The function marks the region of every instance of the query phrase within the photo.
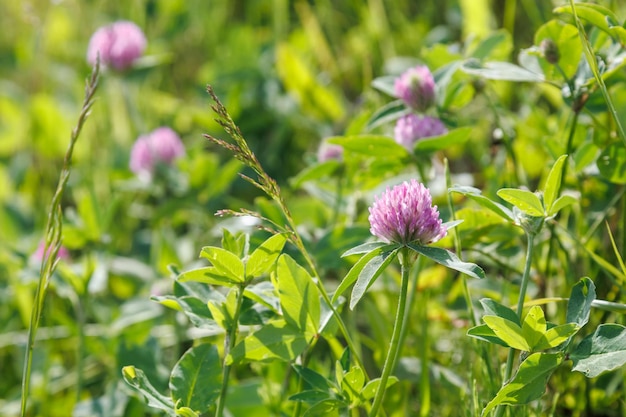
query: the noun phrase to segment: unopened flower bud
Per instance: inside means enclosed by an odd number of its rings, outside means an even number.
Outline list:
[[[558,63],[560,56],[559,50],[557,44],[551,39],[547,38],[542,40],[540,44],[540,48],[541,52],[546,60],[553,65]]]
[[[320,146],[317,154],[318,162],[323,163],[332,160],[341,161],[343,158],[343,147],[339,145],[323,142]]]

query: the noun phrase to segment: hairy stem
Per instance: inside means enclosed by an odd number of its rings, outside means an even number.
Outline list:
[[[420,417],[426,417],[430,414],[431,397],[429,371],[429,351],[428,322],[428,311],[427,306],[428,296],[428,292],[426,289],[423,294],[423,299],[419,307],[420,312],[418,317],[420,318],[422,326],[422,331],[420,339],[421,370],[420,387]]]
[[[409,274],[411,266],[409,256],[408,248],[404,248],[399,252],[399,257],[401,265],[401,286],[398,305],[390,344],[384,364],[380,381],[369,416],[374,417],[378,416],[378,412],[381,406],[386,390],[387,383],[397,359],[401,346],[399,342],[404,320],[408,289],[409,279]]]

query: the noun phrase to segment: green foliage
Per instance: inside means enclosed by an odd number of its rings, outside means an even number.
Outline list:
[[[541,397],[545,391],[548,379],[557,367],[562,363],[563,357],[563,353],[533,353],[521,363],[519,369],[513,379],[503,387],[489,403],[484,408],[481,415],[488,415],[491,410],[497,406],[502,404],[511,405],[518,405],[527,404]]]
[[[72,2],[1,2],[0,25],[11,36],[0,38],[0,236],[0,407],[2,415],[117,416],[331,416],[377,414],[371,407],[378,400],[380,415],[497,416],[622,415],[626,356],[624,275],[625,93],[626,5],[616,1],[574,2],[556,6],[552,2],[452,0],[446,3],[410,2],[212,2],[210,7],[200,0],[140,1],[115,3],[98,1],[76,7]],[[434,246],[396,245],[370,241],[368,206],[383,189],[414,177],[428,187],[450,233]],[[69,160],[63,161],[73,117],[81,111],[86,49],[94,30],[117,19],[134,21],[146,32],[147,53],[124,72],[105,68],[93,108]],[[412,111],[395,95],[396,77],[414,65],[428,65],[435,79],[435,104],[422,115],[440,118],[449,132],[420,140],[409,151],[394,140],[394,123]],[[185,145],[185,155],[171,164],[160,164],[149,178],[135,175],[128,167],[134,140],[159,126],[173,127]],[[344,150],[336,159],[318,161],[317,148],[325,139]],[[42,240],[64,259],[41,262],[33,253]],[[387,364],[392,339],[400,353]],[[393,314],[400,302],[407,303],[401,320]],[[53,194],[61,171],[64,193]],[[399,260],[412,266],[406,281]],[[31,351],[31,369],[21,367]],[[209,97],[197,88],[210,83]]]
[[[585,338],[571,353],[571,358],[574,363],[573,371],[578,371],[583,373],[586,377],[592,378],[608,371],[614,370],[626,364],[626,327],[616,324],[601,324],[594,333]]]
[[[172,398],[177,406],[176,413],[181,414],[180,407],[187,407],[201,414],[207,411],[217,398],[222,384],[220,362],[216,346],[208,344],[203,344],[192,348],[183,354],[172,370],[170,380],[170,387]]]

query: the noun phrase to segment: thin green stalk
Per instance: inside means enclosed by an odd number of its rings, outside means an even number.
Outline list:
[[[428,290],[423,291],[423,301],[419,304],[420,310],[419,317],[420,317],[422,330],[420,340],[420,356],[421,367],[420,390],[420,417],[426,417],[430,414],[431,397],[429,371],[429,347],[428,326],[429,324],[427,315],[428,307],[427,309]]]
[[[85,326],[86,322],[85,311],[85,300],[88,296],[86,290],[83,294],[78,295],[76,303],[76,310],[78,331],[76,367],[77,376],[76,387],[76,402],[78,403],[81,398],[81,393],[83,382],[83,373],[85,353]]]
[[[345,174],[345,169],[341,168],[337,179],[336,192],[335,200],[333,210],[332,216],[330,224],[334,227],[337,223],[339,218],[341,208],[343,200],[344,188],[344,183],[347,178],[344,174]]]
[[[626,134],[621,124],[616,107],[614,105],[610,95],[602,77],[599,71],[596,59],[595,54],[590,44],[582,24],[577,14],[574,2],[574,0],[569,0],[575,23],[576,24],[583,48],[584,53],[587,61],[597,83],[605,100],[616,125],[619,137],[624,145],[626,146]]]
[[[215,417],[222,417],[228,388],[228,384],[232,365],[227,363],[227,359],[231,349],[235,346],[239,328],[238,323],[239,318],[244,297],[244,285],[240,285],[238,289],[236,302],[236,306],[232,320],[231,327],[225,335],[224,346],[224,353],[222,379],[222,382],[220,394],[217,400]]]
[[[532,263],[532,255],[534,247],[534,241],[535,235],[531,233],[527,233],[527,249],[524,272],[522,278],[517,306],[517,313],[518,317],[521,317],[523,311],[525,295],[529,281],[531,265]],[[511,348],[508,354],[505,371],[503,379],[503,385],[507,384],[512,375],[514,359],[515,359],[515,349]],[[495,416],[500,417],[503,415],[505,408],[501,405],[496,408]]]
[[[477,326],[478,322],[469,289],[467,277],[462,273],[461,276],[463,287],[463,293],[471,323],[473,327]],[[495,387],[494,378],[489,355],[486,346],[481,343],[480,346],[480,353],[485,364],[491,388]],[[458,257],[461,258],[462,249],[460,236],[455,227],[452,231],[455,245],[455,251]],[[450,220],[455,222],[456,216],[454,206],[452,200],[452,196],[450,192],[447,192],[447,198],[448,208],[450,212]],[[447,157],[444,161],[444,167],[446,182],[446,188],[449,190],[452,186],[450,172]]]
[[[98,59],[86,84],[84,99],[77,123],[71,133],[70,142],[64,158],[63,165],[56,191],[53,197],[48,215],[45,243],[39,281],[35,295],[28,333],[28,339],[23,369],[21,399],[21,416],[25,417],[27,412],[27,403],[30,387],[30,381],[32,366],[33,350],[50,279],[58,263],[58,253],[61,246],[62,232],[62,215],[61,200],[66,188],[70,173],[71,161],[74,147],[93,104],[93,99],[98,86],[99,74],[99,59]]]
[[[548,254],[546,258],[546,262],[543,276],[547,283],[552,281],[548,279],[550,273],[551,263],[554,249],[555,231],[554,223],[549,224],[550,234],[550,238],[548,244]],[[569,133],[566,145],[565,154],[570,155],[572,152],[573,137],[574,138],[579,116],[582,109],[576,109],[574,113],[573,119],[570,126]],[[567,162],[563,164],[561,176],[562,179],[558,190],[557,195],[560,195],[566,180],[567,172],[569,164]],[[562,77],[566,77],[564,73]],[[559,69],[561,68],[557,65]]]
[[[252,169],[257,175],[257,180],[242,174],[243,178],[266,193],[280,208],[287,222],[287,229],[291,234],[293,243],[304,258],[313,277],[316,285],[324,301],[328,306],[336,319],[340,330],[358,366],[365,371],[365,368],[354,343],[340,314],[333,305],[320,277],[314,262],[310,254],[307,250],[301,237],[297,231],[297,226],[275,180],[266,173],[257,158],[248,145],[240,130],[213,90],[211,86],[207,86],[207,91],[215,103],[212,108],[219,117],[215,120],[235,142],[235,144],[204,134],[206,138],[232,152],[235,158],[239,160]],[[368,375],[365,373],[366,381],[370,381]]]
[[[407,247],[400,251],[399,256],[401,267],[401,286],[398,305],[390,345],[384,364],[380,381],[369,416],[374,417],[378,416],[378,412],[381,406],[386,390],[387,383],[393,367],[396,362],[401,346],[399,342],[404,320],[409,280],[409,273],[411,268],[409,255]]]
[[[319,339],[318,337],[315,337],[310,343],[307,349],[301,356],[302,362],[301,362],[303,367],[306,368],[310,361],[311,355],[311,351],[313,350]],[[297,401],[294,408],[292,416],[297,417],[301,414],[302,403],[301,401]],[[300,377],[298,379],[298,383],[296,392],[302,392],[304,388],[304,379]]]
[[[423,265],[423,257],[418,257],[415,264],[415,268],[413,268],[413,278],[408,292],[407,301],[407,305],[405,310],[405,316],[402,328],[400,338],[400,345],[404,346],[410,322],[409,318],[412,314],[414,303],[416,296],[418,287],[419,275],[422,269]],[[395,361],[392,366],[392,370],[396,368],[397,364],[397,357]]]

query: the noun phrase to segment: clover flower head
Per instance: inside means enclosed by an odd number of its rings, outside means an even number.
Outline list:
[[[417,111],[423,112],[432,106],[435,100],[435,86],[434,77],[427,66],[417,66],[407,70],[395,80],[394,88],[396,96],[402,100],[407,106]]]
[[[36,261],[41,262],[44,258],[45,245],[45,241],[40,241],[36,250],[31,257]],[[57,258],[63,260],[69,260],[70,257],[68,249],[61,245],[57,254]],[[53,248],[48,248],[46,255],[47,258]]]
[[[440,119],[428,116],[421,116],[413,114],[408,114],[398,119],[394,129],[394,137],[397,143],[412,151],[417,141],[423,138],[441,135],[447,132],[447,129]]]
[[[136,175],[151,175],[158,163],[163,163],[170,166],[175,160],[185,154],[185,147],[177,133],[168,127],[160,127],[149,134],[140,136],[134,144],[131,151],[129,167]]]
[[[320,163],[326,162],[332,160],[341,161],[343,158],[343,147],[339,145],[323,142],[318,149],[317,158]]]
[[[135,23],[128,21],[118,21],[106,26],[99,28],[92,36],[89,42],[87,56],[87,61],[93,66],[99,53],[103,65],[119,70],[123,70],[129,68],[135,60],[142,56],[148,43],[143,32]]]
[[[152,150],[157,160],[165,163],[169,165],[176,159],[184,155],[185,153],[185,148],[179,136],[175,131],[168,127],[160,127],[153,131],[150,136],[150,142]]]
[[[386,190],[381,196],[376,198],[369,211],[370,232],[385,242],[405,244],[412,242],[416,242],[423,245],[435,242],[445,236],[447,232],[446,226],[442,224],[437,207],[432,205],[432,199],[429,190],[422,184],[413,179],[411,181],[402,183]]]

